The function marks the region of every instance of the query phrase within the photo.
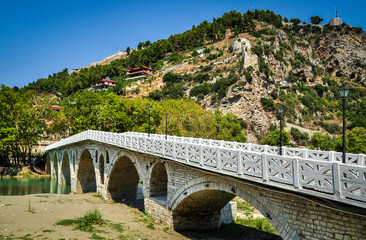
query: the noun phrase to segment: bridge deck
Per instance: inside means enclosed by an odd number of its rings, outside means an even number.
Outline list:
[[[52,151],[62,149],[71,145],[86,141],[93,141],[160,157],[209,171],[255,182],[283,189],[328,199],[360,207],[366,208],[366,157],[362,154],[346,154],[346,164],[341,163],[342,153],[283,147],[283,156],[278,155],[278,148],[269,146],[252,144],[192,138],[170,136],[151,134],[130,132],[122,133],[112,133],[89,130],[70,137],[47,147],[45,151]]]

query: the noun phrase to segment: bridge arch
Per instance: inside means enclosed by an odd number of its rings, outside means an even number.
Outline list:
[[[150,172],[149,179],[149,197],[154,197],[161,198],[161,200],[167,201],[168,191],[169,174],[165,162],[160,161],[156,161],[152,167]]]
[[[168,205],[171,210],[175,229],[211,229],[219,227],[221,223],[219,218],[221,209],[231,200],[236,196],[240,197],[249,203],[259,211],[262,215],[266,217],[276,230],[280,233],[284,226],[291,228],[281,210],[276,203],[268,199],[262,198],[260,188],[252,187],[250,185],[240,183],[221,177],[212,175],[199,178],[190,181],[183,186],[174,195]]]
[[[78,170],[77,174],[76,193],[96,192],[96,183],[95,170],[92,157],[90,151],[86,149],[84,149],[80,157]]]
[[[109,177],[107,185],[107,197],[112,199],[117,202],[126,201],[131,202],[137,200],[138,186],[140,180],[142,175],[139,173],[139,166],[135,167],[136,161],[130,154],[123,153],[116,155],[117,159],[112,162],[112,166],[110,170]]]
[[[63,154],[63,156],[61,166],[61,183],[63,183],[67,185],[71,185],[71,181],[70,166],[70,162],[69,155],[67,150],[65,150]]]

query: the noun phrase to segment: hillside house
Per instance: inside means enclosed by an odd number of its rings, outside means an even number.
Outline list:
[[[129,68],[127,74],[126,74],[129,80],[130,79],[139,78],[153,76],[153,69],[150,68],[146,66],[142,66],[142,67],[133,68]]]
[[[51,109],[55,111],[59,111],[63,109],[63,107],[56,105],[51,105],[50,108]]]
[[[110,78],[108,77],[105,79],[101,79],[103,80],[98,81],[96,85],[93,85],[92,84],[91,89],[94,89],[94,91],[103,90],[105,90],[111,87],[117,86],[116,85],[117,81],[110,80]]]

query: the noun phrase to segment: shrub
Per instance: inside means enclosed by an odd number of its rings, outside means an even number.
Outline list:
[[[264,110],[269,111],[273,111],[273,112],[277,109],[272,98],[261,98],[260,100],[262,105],[264,109]]]
[[[292,127],[290,131],[292,137],[294,141],[296,141],[298,145],[306,145],[309,140],[309,134],[305,132],[301,132],[298,128],[294,128]]]
[[[314,133],[311,139],[311,145],[316,148],[319,149],[327,151],[333,150],[334,148],[334,143],[333,143],[330,135],[317,132],[315,133]]]
[[[273,146],[279,146],[280,144],[280,131],[281,130],[277,129],[276,130],[270,133],[269,134],[261,143],[261,144]],[[290,145],[289,138],[289,134],[286,132],[282,130],[282,146],[286,146]]]

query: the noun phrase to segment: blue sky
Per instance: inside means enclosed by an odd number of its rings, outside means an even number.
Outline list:
[[[158,1],[150,0],[144,1],[88,0],[0,0],[0,84],[21,87],[40,78],[45,78],[50,74],[61,71],[65,68],[71,69],[85,66],[92,62],[97,62],[115,53],[119,50],[125,50],[127,46],[135,48],[139,42],[150,40],[151,42],[169,37],[171,34],[180,33],[205,20],[212,21],[212,17],[220,17],[223,13],[235,10],[242,13],[250,9],[269,9],[289,18],[299,18],[303,21],[309,22],[310,16],[319,15],[327,22],[336,15],[334,10],[336,6],[340,16],[346,23],[366,29],[365,15],[366,1],[323,1],[284,1],[262,0],[256,1],[234,0],[201,0],[170,1],[166,0]]]

